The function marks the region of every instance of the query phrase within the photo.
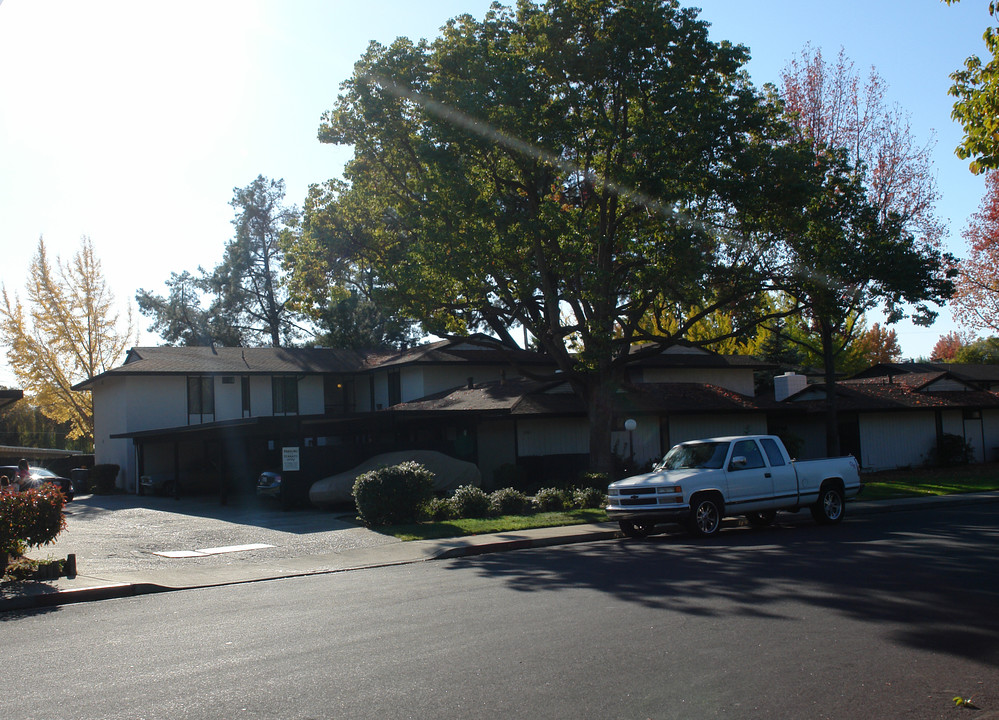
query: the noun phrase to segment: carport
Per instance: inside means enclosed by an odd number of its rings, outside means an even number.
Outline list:
[[[284,474],[289,503],[306,497],[312,481],[353,467],[370,455],[376,441],[384,432],[384,419],[368,417],[330,418],[319,416],[274,417],[268,416],[112,435],[111,439],[127,439],[132,441],[135,451],[135,492],[142,495],[144,489],[141,478],[149,478],[152,488],[166,488],[170,495],[217,493],[221,505],[226,503],[230,494],[247,494],[255,492],[256,479],[263,470],[279,470]],[[285,449],[293,449],[291,456],[298,457],[297,469],[285,467]]]

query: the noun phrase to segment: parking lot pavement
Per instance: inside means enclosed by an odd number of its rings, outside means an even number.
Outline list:
[[[284,511],[252,498],[237,498],[223,507],[215,497],[182,499],[118,495],[110,496],[83,496],[66,506],[67,528],[54,544],[30,551],[27,556],[37,559],[76,557],[76,576],[0,585],[0,612],[134,595],[149,592],[230,584],[414,562],[508,550],[605,539],[620,536],[616,523],[543,528],[461,538],[407,542],[363,528],[352,522],[353,513],[336,514],[312,509]]]
[[[54,544],[31,550],[27,556],[37,559],[62,558],[75,554],[78,575],[114,581],[123,577],[197,569],[225,569],[241,563],[275,563],[305,556],[322,556],[399,543],[394,537],[379,534],[351,522],[353,513],[332,513],[311,508],[283,511],[275,504],[252,496],[231,497],[226,505],[221,505],[216,497],[193,497],[180,499],[127,495],[82,495],[66,506],[66,528]]]

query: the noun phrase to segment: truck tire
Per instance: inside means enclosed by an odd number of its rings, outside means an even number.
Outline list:
[[[626,537],[640,539],[648,537],[653,531],[653,524],[649,523],[636,523],[630,520],[619,520],[619,526],[621,531]]]
[[[842,488],[836,483],[825,483],[821,488],[817,502],[810,507],[811,513],[816,522],[820,524],[835,524],[842,520],[845,507],[845,502]]]
[[[715,494],[706,494],[695,496],[691,502],[691,513],[687,520],[687,529],[693,535],[700,537],[713,536],[720,530],[723,513],[723,506],[720,499]]]

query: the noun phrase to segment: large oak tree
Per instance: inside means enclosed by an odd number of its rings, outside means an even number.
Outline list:
[[[781,189],[774,156],[782,151],[774,112],[751,86],[741,68],[748,56],[744,48],[709,41],[706,25],[676,3],[641,0],[553,0],[542,7],[522,1],[515,10],[494,7],[481,23],[466,15],[449,22],[438,40],[369,46],[319,130],[321,141],[354,146],[343,179],[313,188],[306,206],[305,233],[322,251],[331,283],[361,267],[373,270],[378,300],[421,320],[430,333],[460,333],[483,326],[508,339],[511,327],[524,326],[555,362],[589,409],[591,464],[609,469],[614,397],[628,363],[686,337],[686,330],[721,307],[733,308],[733,324],[723,334],[737,334],[758,320],[757,303],[767,286],[765,260],[757,243],[772,232]]]
[[[541,7],[525,0],[514,10],[496,7],[480,22],[466,15],[449,22],[438,40],[370,46],[319,129],[320,140],[354,147],[342,179],[312,188],[304,222],[302,265],[334,285],[364,269],[379,302],[420,320],[430,333],[461,333],[484,326],[503,338],[517,325],[527,328],[583,400],[589,412],[591,464],[609,470],[615,393],[623,385],[627,365],[678,342],[708,345],[746,333],[767,317],[822,303],[837,311],[882,300],[892,308],[913,294],[885,278],[883,262],[908,246],[896,218],[878,214],[840,150],[816,155],[812,142],[793,136],[772,100],[756,92],[742,70],[746,49],[710,40],[695,12],[665,0],[552,0]],[[771,303],[774,290],[796,302]]]

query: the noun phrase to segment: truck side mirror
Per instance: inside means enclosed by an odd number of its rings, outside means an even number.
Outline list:
[[[747,464],[747,458],[744,456],[734,456],[731,460],[730,464],[730,468],[735,469],[744,469]]]

